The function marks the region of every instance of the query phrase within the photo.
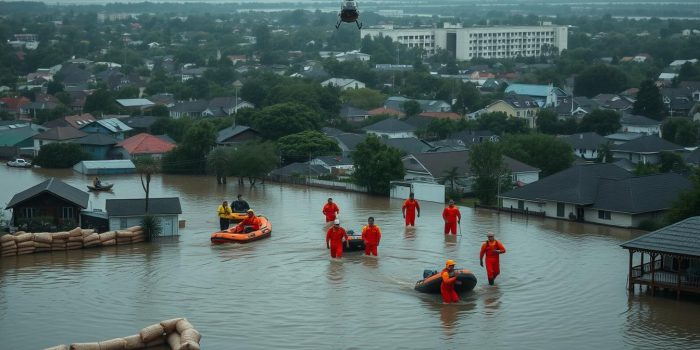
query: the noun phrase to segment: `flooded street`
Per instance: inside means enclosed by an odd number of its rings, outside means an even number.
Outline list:
[[[142,327],[172,317],[187,317],[203,335],[203,349],[428,348],[464,349],[479,344],[494,349],[524,348],[565,349],[700,348],[700,302],[642,295],[628,297],[626,286],[628,255],[618,244],[637,236],[628,230],[537,218],[526,218],[462,208],[461,238],[446,240],[442,233],[441,204],[423,202],[416,230],[404,230],[400,200],[297,186],[274,184],[239,187],[232,178],[227,186],[217,185],[213,177],[155,176],[151,186],[152,197],[180,197],[183,213],[180,218],[188,223],[178,240],[0,258],[0,349],[38,349],[62,343],[96,341],[134,334]],[[330,261],[324,240],[322,205],[332,196],[340,208],[341,226],[358,231],[369,215],[374,216],[383,233],[378,258],[367,258],[358,253],[347,253],[341,262]],[[222,200],[233,201],[239,192],[259,214],[267,215],[273,224],[272,238],[245,245],[230,244],[211,246],[209,235],[219,227],[215,209]],[[456,305],[443,305],[439,295],[426,295],[412,291],[424,268],[441,269],[446,258],[455,259],[458,267],[473,269],[480,283]],[[83,190],[90,179],[71,170],[62,171],[11,169],[1,166],[0,171],[0,203],[4,206],[13,195],[54,175]],[[487,284],[485,270],[479,267],[478,252],[487,230],[493,230],[508,250],[501,258],[502,273],[493,287]],[[103,209],[106,198],[140,198],[144,195],[137,175],[103,177],[101,181],[114,183],[114,193],[91,194],[90,207]]]

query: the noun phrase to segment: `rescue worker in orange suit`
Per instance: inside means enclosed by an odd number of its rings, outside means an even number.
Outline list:
[[[381,238],[381,231],[379,227],[374,224],[374,218],[369,216],[368,221],[368,225],[364,226],[362,230],[361,238],[365,245],[365,255],[372,255],[377,256],[377,248],[380,242]]]
[[[328,198],[327,202],[324,206],[321,212],[325,215],[326,219],[326,223],[334,221],[339,213],[339,210],[338,206],[334,203],[332,198]]]
[[[414,198],[414,193],[410,193],[409,197],[404,203],[402,207],[402,212],[405,219],[405,226],[415,226],[416,211],[419,218],[420,216],[420,206],[418,202]]]
[[[441,275],[442,281],[440,289],[443,300],[446,303],[455,303],[459,301],[459,298],[455,290],[455,284],[459,283],[457,280],[458,271],[454,272],[455,262],[452,260],[447,260],[446,267],[442,270]]]
[[[450,234],[457,235],[457,226],[461,221],[461,214],[458,207],[455,206],[453,200],[449,200],[449,204],[443,211],[442,216],[445,223],[444,228],[444,234]]]
[[[218,207],[217,212],[219,217],[220,225],[220,230],[223,231],[229,228],[229,218],[232,213],[231,209],[228,205],[228,201],[223,201],[223,203]]]
[[[506,251],[503,245],[500,241],[494,239],[494,233],[490,231],[487,234],[487,240],[482,245],[480,252],[480,265],[484,268],[484,263],[483,259],[486,255],[486,268],[489,284],[494,285],[495,278],[500,274],[500,265],[499,258],[500,254],[504,254]]]
[[[336,219],[333,226],[327,231],[326,240],[326,244],[328,249],[330,249],[330,253],[332,258],[342,258],[343,252],[343,241],[347,247],[349,247],[348,236],[345,230],[341,227],[338,219]]]
[[[252,209],[247,210],[247,216],[236,226],[235,231],[237,233],[251,232],[256,231],[260,229],[262,224],[261,220],[257,217]]]

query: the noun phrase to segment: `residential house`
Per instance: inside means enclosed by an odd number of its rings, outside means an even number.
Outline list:
[[[254,105],[240,98],[232,97],[215,97],[211,101],[201,100],[179,102],[170,108],[170,117],[174,118],[189,117],[195,118],[228,116],[233,115],[240,109],[245,108],[254,108]]]
[[[109,159],[109,151],[117,144],[118,140],[111,135],[99,134],[89,134],[81,138],[73,140],[72,142],[79,144],[84,151],[90,154],[92,160],[104,160]]]
[[[317,157],[313,159],[308,163],[311,165],[319,165],[327,169],[331,174],[339,176],[347,176],[351,175],[354,171],[354,164],[352,159],[349,155],[349,153],[343,153],[345,154],[334,156],[323,156]]]
[[[18,119],[20,115],[20,109],[25,105],[31,103],[31,100],[23,96],[19,97],[6,97],[0,98],[0,112],[4,112],[14,119]]]
[[[95,175],[108,175],[131,174],[136,172],[135,164],[131,160],[117,159],[112,159],[108,160],[98,160],[82,161],[74,165],[73,170],[79,173],[90,176]]]
[[[369,116],[384,115],[393,116],[401,118],[405,116],[406,115],[402,111],[390,108],[384,107],[380,107],[367,111],[367,112]]]
[[[80,210],[87,208],[89,198],[88,194],[53,177],[41,183],[14,195],[5,209],[12,209],[12,224],[20,229],[32,232],[55,231],[70,229],[80,225]]]
[[[636,164],[660,164],[660,153],[665,151],[668,152],[683,152],[685,151],[684,147],[672,143],[655,135],[646,135],[619,145],[614,145],[611,150],[614,158],[625,158]]]
[[[547,85],[521,84],[510,84],[505,90],[505,94],[511,93],[518,95],[526,96],[530,97],[536,101],[538,106],[543,108],[557,106],[560,98],[563,98],[569,96],[566,92],[559,88],[555,87],[551,84]]]
[[[600,109],[608,110],[612,110],[621,113],[632,110],[634,102],[633,98],[612,94],[600,94],[593,97],[592,100],[595,101]]]
[[[402,161],[406,170],[404,180],[412,180],[429,182],[434,183],[443,183],[447,174],[452,171],[455,170],[458,175],[455,181],[455,190],[466,192],[471,192],[473,183],[475,178],[471,171],[469,164],[469,151],[465,150],[458,151],[421,153],[411,154],[403,157]],[[539,178],[540,169],[531,166],[506,156],[503,156],[503,161],[507,169],[510,171],[513,184],[528,184],[537,181]],[[446,186],[451,185],[446,183]]]
[[[152,216],[159,222],[161,230],[160,236],[179,236],[179,216],[182,212],[181,206],[179,198],[175,197],[173,198],[148,198],[148,210],[146,210],[146,200],[142,198],[136,199],[107,199],[105,202],[105,210],[107,213],[110,230],[122,230],[134,226],[141,225],[145,216]]]
[[[419,103],[422,112],[451,112],[451,105],[445,101],[437,100],[427,100],[411,99],[399,96],[392,96],[387,99],[384,104],[384,107],[395,110],[404,112],[404,104],[409,101],[413,100]]]
[[[645,135],[646,134],[638,133],[626,132],[622,132],[620,133],[616,133],[608,135],[605,136],[606,139],[610,141],[612,145],[620,145],[632,140],[639,138]]]
[[[365,83],[359,81],[354,79],[338,78],[331,78],[321,82],[321,86],[325,87],[330,86],[334,86],[340,88],[341,90],[356,89],[365,88]]]
[[[235,126],[228,127],[219,131],[217,134],[216,144],[220,146],[233,146],[247,142],[257,141],[263,138],[262,137],[261,134],[257,131],[247,126],[239,125],[233,125]]]
[[[649,135],[654,135],[661,136],[661,122],[657,120],[652,119],[642,116],[624,113],[621,118],[620,121],[621,126],[620,131],[627,133],[639,133]]]
[[[340,117],[345,120],[349,122],[360,122],[365,120],[370,117],[368,111],[350,106],[351,105],[342,105],[340,112]]]
[[[643,221],[658,219],[682,191],[690,189],[690,183],[685,177],[672,173],[636,177],[631,173],[615,165],[607,163],[597,163],[593,164],[576,165],[535,182],[502,194],[501,196],[503,208],[512,208],[535,213],[542,213],[547,217],[573,220],[625,227],[638,227]]]
[[[208,109],[211,113],[211,116],[219,117],[220,116],[230,116],[237,113],[239,109],[246,108],[254,108],[253,104],[242,99],[237,97],[215,97],[209,101]]]
[[[187,101],[179,102],[170,108],[169,114],[171,118],[180,119],[178,118],[186,117],[197,118],[205,116],[207,112],[209,103],[205,100],[196,100],[192,101]]]
[[[155,106],[155,103],[147,99],[143,98],[131,98],[129,99],[117,99],[116,102],[121,106],[127,109],[132,110],[143,110]]]
[[[575,155],[585,160],[591,161],[596,159],[598,156],[598,151],[602,145],[606,145],[609,141],[604,137],[594,132],[586,132],[584,133],[579,133],[571,135],[562,135],[558,137],[571,146]]]
[[[48,112],[62,105],[59,101],[55,100],[48,100],[44,101],[36,101],[23,105],[20,109],[20,118],[25,119],[34,119],[42,113]]]
[[[118,151],[123,159],[135,159],[141,157],[148,157],[156,159],[160,159],[166,153],[167,153],[177,146],[160,138],[146,133],[140,133],[140,134],[130,137],[118,143],[117,147],[122,149]]]
[[[68,91],[69,96],[70,100],[69,104],[70,110],[81,115],[88,95],[87,91],[80,90],[78,91]]]
[[[687,116],[695,104],[691,92],[683,88],[662,87],[661,90],[662,99],[669,116]]]
[[[509,85],[507,81],[500,79],[492,78],[488,78],[480,87],[480,91],[485,92],[496,92],[504,90]]]
[[[62,66],[59,74],[63,77],[61,82],[64,86],[64,90],[68,92],[75,91],[82,91],[87,90],[91,81],[94,81],[92,77],[91,78],[91,73],[76,64],[66,64]]]
[[[43,126],[48,128],[59,127],[59,126],[64,127],[69,126],[74,128],[79,129],[97,120],[89,113],[84,114],[67,116],[60,118],[54,119],[43,124]]]
[[[38,155],[41,148],[45,145],[52,143],[56,143],[71,142],[87,135],[85,132],[69,126],[63,127],[55,127],[40,133],[34,136],[34,156]]]
[[[484,110],[489,113],[500,112],[504,113],[512,118],[520,118],[525,120],[529,128],[536,128],[537,113],[539,112],[540,108],[537,102],[534,98],[524,95],[506,94],[503,100],[496,101],[485,107]]]
[[[38,129],[37,127],[26,124],[16,124],[6,128],[4,127],[0,128],[0,157],[5,158],[13,158],[19,156],[30,156],[34,154],[34,142],[33,137],[41,132],[40,130],[46,130],[44,129]]]
[[[594,100],[583,97],[565,97],[560,99],[558,105],[552,109],[557,115],[560,120],[572,118],[580,119],[587,114],[591,113],[594,109],[599,109],[598,103]]]
[[[370,60],[371,59],[371,55],[359,52],[359,50],[354,50],[352,51],[344,52],[335,54],[335,59],[340,62],[351,61],[357,61],[366,62]]]
[[[308,162],[302,163],[292,163],[281,168],[275,169],[268,174],[269,177],[276,181],[290,181],[294,182],[297,181],[304,183],[306,178],[317,178],[321,176],[330,174],[330,171],[325,167],[321,165],[315,165]]]
[[[350,152],[354,151],[358,144],[364,141],[367,136],[366,134],[342,133],[331,137],[336,140],[343,153]]]
[[[81,131],[88,133],[98,133],[103,134],[110,135],[114,137],[118,140],[124,140],[126,133],[132,130],[132,128],[125,124],[119,119],[115,118],[109,118],[105,119],[100,119],[90,123],[81,127]]]
[[[156,104],[156,105],[160,105],[165,106],[169,108],[174,106],[176,102],[176,101],[173,94],[167,93],[163,93],[159,94],[156,94],[149,97],[149,100]]]
[[[700,147],[697,147],[696,149],[690,152],[683,153],[683,158],[686,164],[697,167],[700,166]]]
[[[207,69],[206,67],[201,67],[199,68],[193,67],[191,68],[184,68],[182,69],[180,74],[181,82],[184,82],[183,83],[187,81],[196,78],[202,78]]]
[[[689,93],[693,101],[698,102],[700,102],[700,81],[684,81],[679,83],[679,88],[684,89]]]
[[[366,133],[375,135],[379,137],[394,138],[398,138],[415,137],[416,128],[412,125],[394,118],[388,118],[368,126],[362,128]]]
[[[391,147],[398,149],[403,154],[409,154],[429,152],[435,148],[429,143],[425,141],[419,139],[415,137],[407,137],[405,138],[380,138],[380,142]]]
[[[132,128],[131,133],[139,133],[143,132],[150,133],[151,127],[159,118],[154,116],[133,116],[122,119],[122,122]]]
[[[117,68],[111,68],[95,74],[95,79],[99,82],[104,84],[110,91],[118,91],[130,86],[141,87],[145,87],[145,82],[134,72],[126,74],[122,72]]]
[[[400,120],[404,122],[414,126],[417,129],[426,130],[428,126],[434,119],[427,116],[419,115],[415,115],[405,118],[401,118]]]

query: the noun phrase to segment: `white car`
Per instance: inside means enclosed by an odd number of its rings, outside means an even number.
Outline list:
[[[7,162],[7,166],[14,167],[16,167],[27,168],[32,166],[32,164],[21,158],[17,158],[12,161]]]

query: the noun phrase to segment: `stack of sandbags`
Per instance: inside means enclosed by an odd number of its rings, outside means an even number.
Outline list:
[[[15,241],[17,245],[17,255],[30,254],[34,253],[35,249],[35,244],[33,240],[34,234],[32,233],[21,233],[15,233]]]
[[[53,237],[51,233],[45,232],[40,233],[35,233],[33,237],[35,248],[35,252],[43,252],[52,250],[52,245]]]
[[[132,240],[131,238],[131,243],[136,243],[143,242],[145,239],[144,232],[141,226],[132,226],[134,227],[127,228],[127,230],[133,233]]]
[[[99,239],[101,243],[102,246],[116,245],[116,231],[110,231],[100,234],[99,235]]]
[[[81,249],[83,246],[83,241],[82,230],[80,227],[76,227],[76,228],[70,231],[69,230],[69,235],[67,241],[66,248],[70,250],[73,249]]]
[[[116,240],[118,245],[128,244],[132,244],[132,239],[135,235],[135,233],[127,230],[118,230],[120,231],[116,231]]]
[[[199,350],[200,348],[199,343],[201,339],[201,334],[197,331],[194,328],[187,319],[181,319],[176,324],[176,331],[168,335],[168,342],[173,349],[182,350]],[[178,333],[178,337],[174,335]],[[177,342],[179,339],[179,345]]]
[[[69,232],[64,231],[62,232],[58,232],[52,233],[53,240],[52,241],[51,245],[51,249],[55,251],[61,250],[65,250],[67,242],[70,236]]]
[[[83,237],[83,245],[85,248],[102,245],[101,244],[100,237],[100,235],[96,233],[92,233],[88,235]]]
[[[0,236],[0,256],[13,256],[17,254],[17,244],[15,240],[15,236],[8,234]]]

